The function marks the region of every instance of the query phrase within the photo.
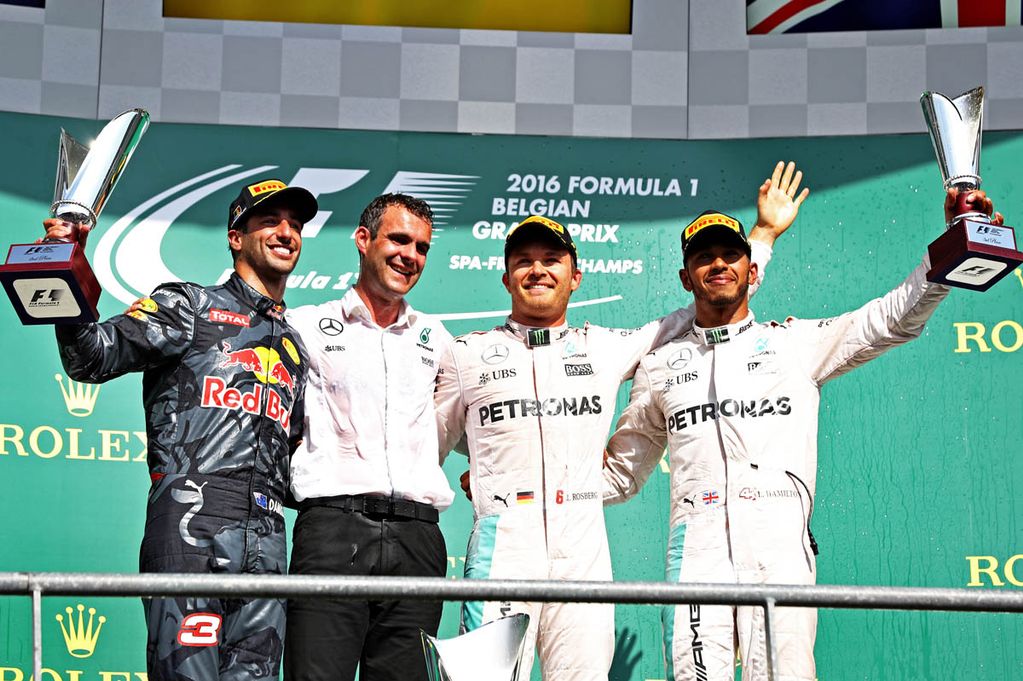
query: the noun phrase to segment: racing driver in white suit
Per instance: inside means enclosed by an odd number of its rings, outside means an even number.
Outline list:
[[[691,330],[644,357],[636,373],[630,400],[608,445],[605,498],[610,504],[636,493],[660,460],[667,443],[671,474],[670,527],[666,574],[670,582],[814,584],[816,544],[809,529],[815,489],[820,388],[830,380],[919,335],[948,288],[926,281],[927,259],[892,291],[852,312],[834,318],[758,323],[749,309],[747,291],[757,279],[757,262],[750,263],[750,248],[738,221],[719,213],[706,213],[684,229],[682,284],[695,297],[696,321]],[[767,679],[763,610],[759,607],[702,606],[693,604],[665,608],[662,620],[669,680],[732,681],[738,643],[743,681]],[[815,609],[778,608],[772,618],[778,681],[814,681]],[[967,197],[975,209],[990,214],[993,207],[982,191]],[[945,202],[949,220],[955,195],[954,189]]]
[[[683,309],[634,331],[565,324],[569,297],[581,282],[575,246],[566,228],[550,219],[532,216],[510,230],[505,245],[506,273],[502,279],[512,298],[512,315],[498,328],[456,338],[441,365],[435,399],[442,457],[463,438],[469,457],[469,484],[476,518],[466,556],[465,578],[591,580],[612,579],[602,504],[602,455],[620,384],[632,376],[640,358],[652,348],[692,327],[693,311]],[[470,630],[499,617],[522,612],[531,615],[523,666],[530,670],[534,645],[538,649],[544,681],[606,680],[615,647],[613,605],[504,602],[468,602],[462,607],[462,629]],[[752,253],[762,269],[770,256],[770,244],[791,224],[806,193],[795,196],[801,176],[792,165],[778,164],[773,177],[760,186],[757,227],[750,237],[761,242]]]

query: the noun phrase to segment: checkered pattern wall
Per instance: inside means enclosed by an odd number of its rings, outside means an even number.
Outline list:
[[[895,133],[925,131],[918,98],[927,89],[954,96],[977,85],[986,86],[986,129],[1021,129],[1023,120],[1023,28],[981,28],[745,36],[745,4],[736,0],[690,0],[689,33],[688,129],[690,138],[710,138]]]
[[[163,19],[160,0],[47,0],[45,10],[0,5],[0,109],[105,119],[126,108],[143,106],[159,121],[454,132],[672,138],[716,138],[914,132],[924,130],[917,100],[922,90],[933,89],[953,95],[980,83],[988,86],[988,129],[1023,129],[1023,28],[906,31],[747,37],[741,0],[635,0],[632,36],[347,26]]]

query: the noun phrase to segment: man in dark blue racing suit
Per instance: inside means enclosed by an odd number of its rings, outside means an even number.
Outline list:
[[[286,540],[282,504],[289,482],[289,453],[300,436],[303,419],[301,408],[307,366],[306,355],[298,334],[285,322],[283,298],[287,276],[294,269],[301,250],[301,227],[317,213],[317,202],[310,192],[271,179],[244,187],[230,210],[227,235],[235,270],[225,284],[207,287],[189,283],[163,284],[128,312],[101,323],[55,327],[62,361],[69,377],[98,384],[132,371],[142,371],[151,486],[139,571],[169,573],[286,573]],[[144,600],[148,629],[147,666],[150,680],[278,679],[284,628],[284,601],[279,599],[174,598]],[[49,238],[85,240],[87,229],[54,219],[43,222]]]

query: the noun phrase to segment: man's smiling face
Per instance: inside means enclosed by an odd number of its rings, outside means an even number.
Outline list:
[[[710,242],[705,246],[693,249],[686,255],[685,268],[680,271],[680,277],[685,290],[692,292],[697,302],[714,307],[725,307],[736,304],[745,299],[750,285],[756,281],[756,265],[752,264],[745,250],[737,244],[730,241],[723,242]]]
[[[301,234],[303,225],[296,216],[292,209],[283,205],[262,206],[248,217],[241,229],[232,229],[228,231],[229,244],[244,268],[249,268],[260,276],[268,277],[283,276],[291,273],[298,261],[301,250],[302,241]]]
[[[506,260],[507,271],[502,280],[512,299],[512,318],[517,322],[531,326],[557,326],[564,322],[571,293],[577,289],[581,281],[581,272],[576,269],[572,256],[568,249],[553,239],[547,238],[524,240],[508,252]]]
[[[356,245],[362,257],[359,284],[374,295],[386,300],[396,300],[406,295],[417,282],[425,266],[432,235],[432,227],[429,222],[413,214],[400,205],[389,205],[381,217],[379,230],[374,238],[365,226],[358,227],[355,235]]]

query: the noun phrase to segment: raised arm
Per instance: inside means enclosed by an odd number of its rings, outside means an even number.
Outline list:
[[[129,372],[150,369],[184,354],[194,339],[196,306],[184,284],[168,284],[160,287],[133,312],[116,316],[100,323],[55,326],[55,330],[63,367],[70,377],[84,382],[101,383]]]
[[[766,179],[758,189],[757,204],[757,221],[749,236],[750,242],[759,242],[769,246],[791,226],[796,218],[800,207],[809,194],[809,189],[805,188],[799,193],[799,188],[803,175],[802,170],[797,170],[794,162],[785,163],[780,160],[776,165],[770,178]]]
[[[905,280],[884,296],[873,300],[856,310],[830,319],[818,320],[794,320],[792,324],[803,328],[805,332],[802,337],[806,347],[807,366],[813,380],[820,385],[882,354],[889,349],[918,337],[939,303],[947,296],[949,289],[945,286],[927,281],[926,275],[930,267],[929,258],[925,256],[922,263],[915,268]],[[993,214],[993,204],[982,191],[975,190],[967,198],[971,208],[989,214]],[[952,189],[945,200],[946,219],[951,219],[957,193]],[[992,223],[1002,224],[1002,214],[994,213]]]

